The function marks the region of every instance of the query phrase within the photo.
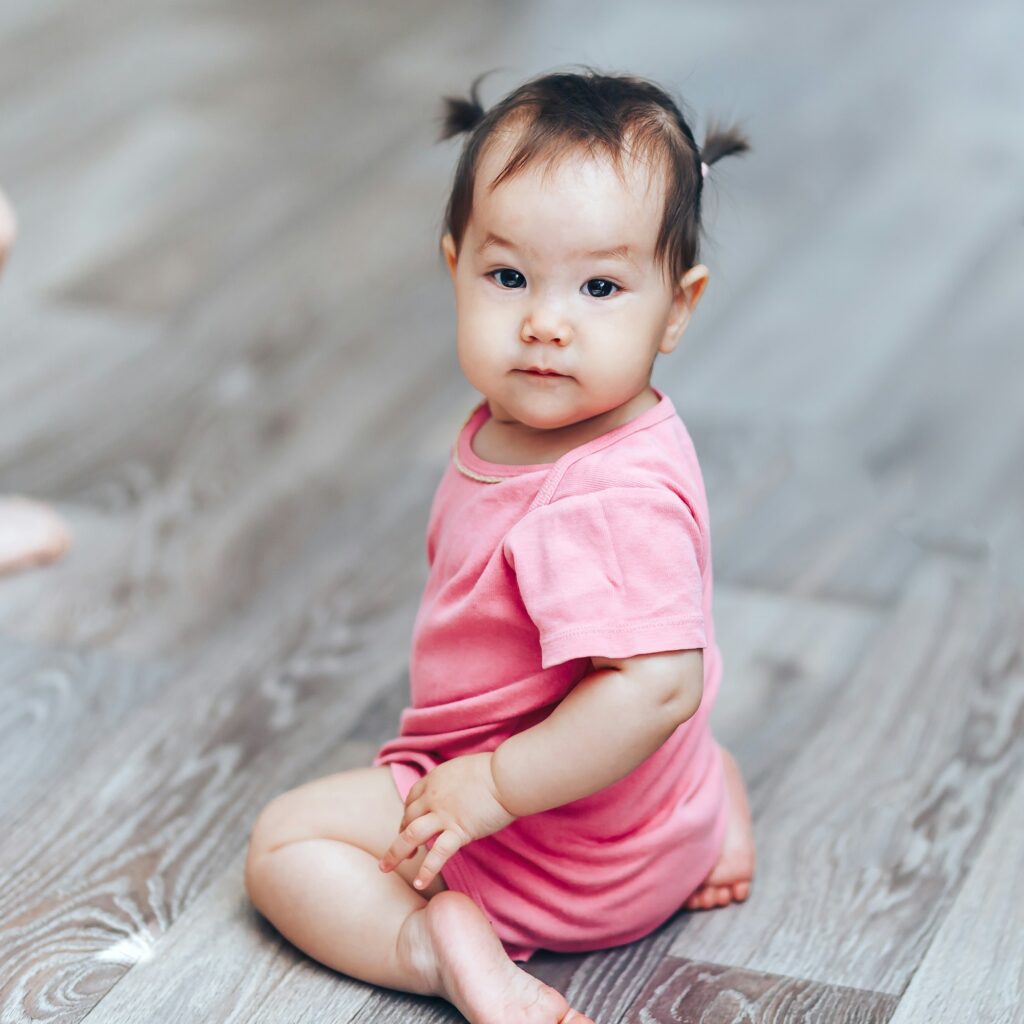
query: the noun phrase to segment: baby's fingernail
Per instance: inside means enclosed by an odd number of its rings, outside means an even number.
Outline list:
[[[414,883],[415,887],[420,888],[422,888],[424,883],[422,879],[417,878]]]

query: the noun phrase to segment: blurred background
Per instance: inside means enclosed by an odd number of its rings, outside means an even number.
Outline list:
[[[442,95],[464,95],[479,72],[485,108],[532,75],[579,64],[652,78],[677,96],[700,142],[711,118],[742,126],[753,151],[714,165],[705,192],[707,290],[678,350],[657,360],[653,383],[672,397],[700,455],[713,521],[716,629],[726,668],[712,723],[748,780],[759,869],[747,903],[675,917],[649,940],[589,956],[538,956],[529,964],[598,1021],[665,1020],[743,994],[746,1020],[1021,1020],[1024,943],[1024,400],[1023,14],[1019,4],[890,3],[322,2],[4,0],[0,8],[0,184],[17,215],[18,233],[0,280],[0,493],[44,501],[68,523],[75,540],[63,558],[0,577],[0,1020],[270,1020],[300,1012],[456,1020],[442,1007],[330,974],[280,939],[246,904],[240,871],[251,820],[270,797],[309,778],[367,763],[406,705],[409,637],[424,579],[426,514],[458,428],[478,399],[456,363],[452,290],[437,244],[461,137],[437,143]],[[974,972],[950,992],[966,951]],[[779,991],[797,1000],[778,1017]]]

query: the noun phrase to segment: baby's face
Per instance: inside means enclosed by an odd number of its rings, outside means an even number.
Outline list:
[[[606,158],[574,157],[544,172],[533,165],[489,192],[488,187],[511,151],[512,139],[492,145],[478,166],[473,208],[457,261],[450,234],[442,240],[455,286],[458,359],[467,378],[507,419],[538,430],[556,429],[614,410],[647,389],[655,354],[673,350],[706,281],[707,269],[698,264],[673,289],[653,255],[665,197],[659,175],[650,180],[645,168],[627,161],[624,185]],[[554,370],[562,376],[542,376],[525,372],[535,366]]]

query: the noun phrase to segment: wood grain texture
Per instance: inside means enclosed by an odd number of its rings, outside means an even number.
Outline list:
[[[680,95],[701,139],[710,116],[738,117],[755,149],[714,166],[704,206],[709,289],[678,350],[654,368],[692,433],[707,483],[714,551],[716,628],[726,671],[711,723],[747,777],[759,863],[750,899],[722,910],[674,913],[654,934],[619,948],[570,957],[542,951],[525,967],[598,1021],[1022,1021],[1021,800],[1024,778],[1024,439],[1021,268],[1021,11],[1008,0],[961,7],[913,1],[851,5],[516,3],[305,2],[8,0],[0,6],[0,180],[19,214],[20,236],[0,282],[0,490],[51,501],[75,531],[75,548],[58,564],[0,579],[0,1021],[458,1021],[449,1004],[376,989],[322,967],[284,941],[249,904],[242,885],[243,852],[254,816],[272,796],[309,778],[367,764],[407,702],[409,637],[426,571],[423,534],[433,490],[476,393],[462,377],[453,347],[454,308],[437,241],[457,144],[434,144],[442,94],[461,94],[483,69],[485,106],[531,74],[580,61],[654,77]]]
[[[941,1023],[971,1020],[1010,1024],[1024,1020],[1024,931],[1021,927],[1019,908],[1024,906],[1024,784],[1018,784],[1012,797],[1008,798],[941,928],[904,994],[891,1024],[905,1024],[925,1020]]]
[[[713,1021],[717,1024],[783,1024],[882,1024],[890,1020],[896,1001],[892,996],[813,982],[800,978],[778,976],[719,965],[688,961],[667,955],[625,1017],[621,1018],[621,1024],[638,1024],[642,1022]]]
[[[1019,724],[1024,716],[1024,653],[1020,631],[1022,604],[975,564],[934,558],[909,579],[902,601],[854,661],[819,728],[807,731],[777,780],[760,818],[786,824],[760,833],[760,883],[748,902],[705,915],[678,937],[673,954],[770,972],[899,995],[912,977],[1024,765],[1024,749]]]
[[[0,645],[0,810],[6,831],[16,831],[49,789],[61,787],[65,778],[87,757],[99,738],[111,735],[124,718],[168,687],[178,675],[174,662],[139,662],[103,652],[78,649],[46,650],[5,637]]]

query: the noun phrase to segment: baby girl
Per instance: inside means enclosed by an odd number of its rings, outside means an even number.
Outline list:
[[[541,948],[567,953],[601,949],[641,939],[682,908],[708,908],[747,898],[755,865],[750,815],[737,763],[713,740],[708,721],[723,670],[712,619],[712,567],[708,505],[694,445],[670,397],[649,384],[656,355],[673,353],[709,278],[697,261],[702,191],[709,164],[749,147],[738,131],[710,129],[701,148],[674,100],[648,80],[585,70],[533,78],[486,112],[477,99],[448,99],[442,139],[468,131],[449,200],[441,245],[455,289],[458,360],[468,380],[484,397],[462,424],[432,503],[425,540],[429,575],[414,626],[410,665],[411,705],[402,712],[399,735],[381,745],[372,765],[308,782],[271,800],[253,826],[244,880],[251,900],[284,936],[322,963],[369,983],[448,999],[471,1021],[588,1022],[562,995],[516,965]]]

